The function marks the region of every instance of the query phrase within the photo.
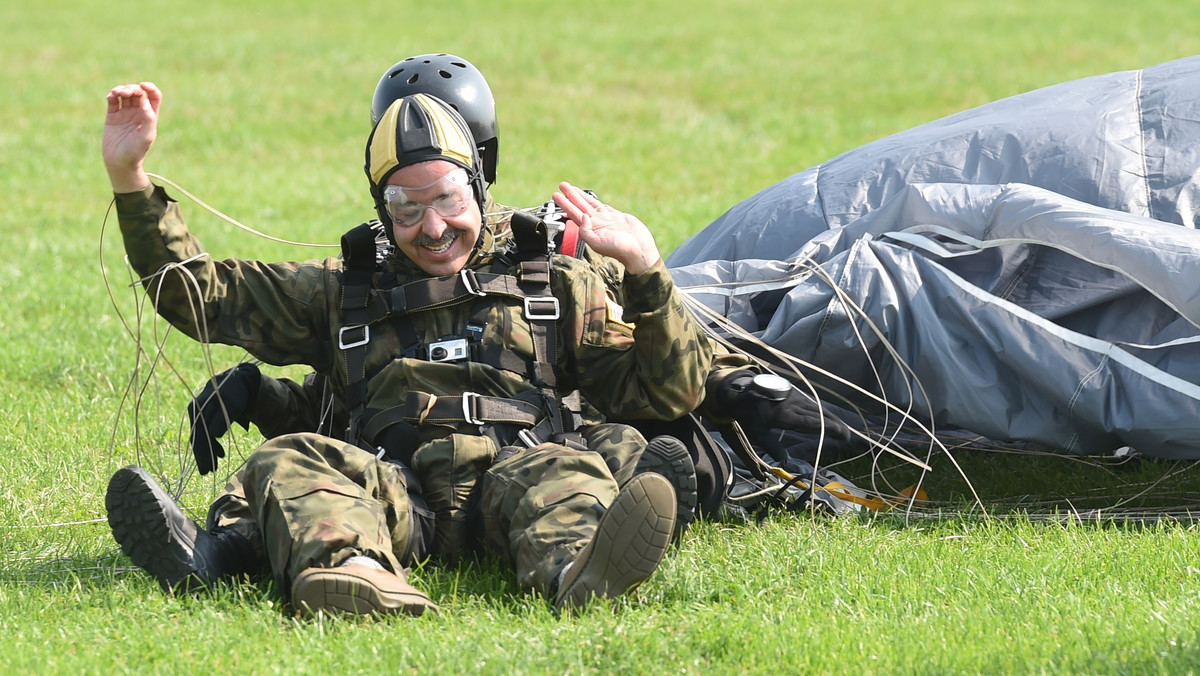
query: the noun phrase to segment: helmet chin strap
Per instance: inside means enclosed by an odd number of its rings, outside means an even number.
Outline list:
[[[485,240],[485,232],[488,227],[488,223],[486,209],[487,191],[481,171],[477,167],[470,175],[470,181],[474,197],[477,204],[481,220],[479,234],[476,241],[473,246],[471,255],[468,260],[473,260],[481,254],[481,248]]]
[[[483,203],[477,199],[480,214],[481,222],[479,233],[476,241],[468,258],[468,264],[473,261],[479,259],[483,254],[482,248],[484,244],[489,226],[487,217]]]

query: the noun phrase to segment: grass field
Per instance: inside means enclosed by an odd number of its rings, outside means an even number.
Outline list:
[[[304,243],[336,243],[341,232],[372,216],[362,166],[371,91],[385,68],[404,56],[441,50],[466,56],[487,74],[499,101],[501,152],[496,197],[507,204],[540,204],[563,178],[594,189],[606,200],[643,218],[667,252],[743,198],[808,166],[880,137],[993,100],[1071,79],[1146,66],[1200,52],[1200,0],[1132,4],[1113,0],[912,0],[799,3],[791,0],[581,3],[532,1],[432,3],[231,2],[11,0],[0,7],[0,187],[0,293],[0,647],[2,673],[972,673],[1196,673],[1200,666],[1200,534],[1190,520],[1126,524],[1012,517],[1013,496],[1062,501],[1137,489],[1174,470],[1159,505],[1197,502],[1200,485],[1190,473],[1157,462],[1123,469],[1064,461],[987,455],[968,459],[968,474],[1003,518],[984,518],[971,508],[917,521],[896,517],[828,519],[786,515],[747,525],[701,523],[637,595],[569,619],[555,619],[544,601],[519,593],[505,567],[492,560],[450,571],[429,567],[415,575],[445,611],[440,617],[372,622],[293,620],[269,583],[237,583],[197,597],[170,598],[120,556],[103,519],[103,488],[115,468],[140,460],[168,477],[182,474],[180,419],[191,390],[207,378],[209,354],[219,369],[242,357],[235,349],[203,350],[145,318],[140,346],[153,356],[161,339],[166,359],[149,382],[129,331],[139,312],[112,221],[105,225],[111,195],[99,154],[105,92],[114,84],[153,79],[165,92],[160,136],[148,166],[248,226]],[[332,253],[263,241],[185,203],[190,225],[216,257],[305,258]],[[218,481],[194,479],[184,494],[184,505],[201,517]],[[942,496],[962,492],[948,468],[939,465]],[[250,452],[256,435],[240,433],[233,455]],[[128,397],[128,383],[150,386]]]

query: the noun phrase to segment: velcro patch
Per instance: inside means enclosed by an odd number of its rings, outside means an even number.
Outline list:
[[[611,322],[618,323],[631,329],[635,328],[632,324],[628,323],[623,320],[623,307],[618,304],[614,299],[606,295],[607,319]]]

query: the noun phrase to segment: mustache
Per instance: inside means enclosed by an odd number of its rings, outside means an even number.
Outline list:
[[[413,241],[413,246],[428,246],[437,247],[447,244],[460,236],[463,232],[449,227],[440,238],[434,239],[424,234],[422,234]]]

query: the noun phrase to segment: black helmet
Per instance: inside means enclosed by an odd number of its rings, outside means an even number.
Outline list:
[[[486,198],[478,151],[465,120],[446,103],[431,95],[416,94],[391,102],[375,125],[367,142],[364,168],[370,183],[370,189],[380,221],[386,224],[391,222],[383,197],[384,186],[389,177],[399,169],[424,161],[441,160],[450,162],[466,170],[474,196],[482,213]],[[385,231],[394,244],[392,228],[386,226]]]
[[[466,121],[478,146],[484,178],[488,184],[495,183],[498,155],[498,126],[493,95],[487,82],[480,71],[465,59],[444,53],[410,57],[395,64],[384,73],[376,87],[372,103],[372,125],[376,123],[393,102],[408,95],[420,93],[435,96],[452,106]]]

